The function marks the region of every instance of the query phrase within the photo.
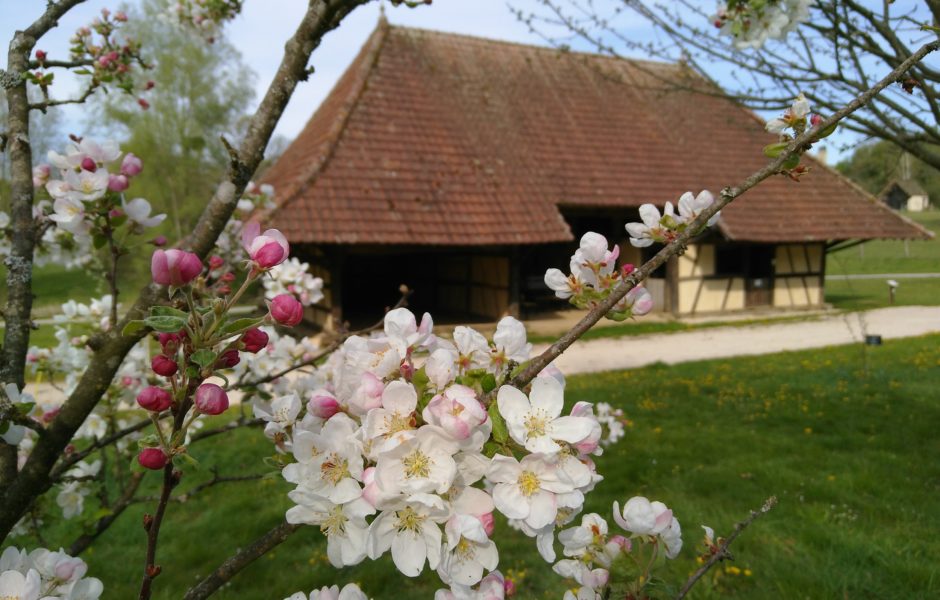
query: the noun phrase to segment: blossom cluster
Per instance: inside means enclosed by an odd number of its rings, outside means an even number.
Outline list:
[[[0,557],[0,598],[22,600],[96,600],[102,595],[103,585],[99,579],[92,577],[85,577],[87,566],[85,562],[78,558],[70,556],[61,549],[57,552],[42,548],[29,552],[11,546],[5,549]]]
[[[717,13],[710,18],[715,27],[719,29],[721,34],[732,37],[734,46],[739,49],[750,48],[760,49],[770,39],[782,39],[801,24],[809,20],[811,0],[731,0],[718,4]]]
[[[502,384],[517,365],[529,359],[530,349],[522,323],[510,316],[500,320],[491,342],[470,327],[456,327],[452,341],[434,335],[432,318],[426,313],[419,323],[411,312],[401,307],[386,314],[383,332],[372,337],[351,336],[318,370],[324,387],[308,392],[303,402],[295,393],[256,403],[255,415],[268,422],[265,431],[285,455],[282,476],[296,487],[288,495],[296,505],[287,511],[288,522],[317,525],[328,538],[327,553],[331,563],[339,568],[390,553],[395,566],[407,576],[417,576],[427,566],[435,570],[456,597],[465,598],[492,584],[500,555],[493,539],[495,510],[500,512],[527,535],[535,538],[544,555],[553,558],[553,530],[580,511],[586,494],[600,480],[590,456],[601,453],[602,428],[588,403],[577,403],[568,415],[563,415],[564,380],[554,367],[545,370],[526,391]]]
[[[169,297],[174,306],[154,306],[148,319],[132,322],[126,327],[132,330],[146,326],[157,332],[160,351],[152,356],[150,363],[151,371],[162,380],[141,390],[136,399],[139,406],[150,413],[157,428],[157,434],[141,441],[137,462],[146,469],[161,469],[174,459],[189,460],[186,448],[190,425],[201,415],[220,415],[229,408],[230,402],[226,389],[208,379],[239,364],[243,353],[256,354],[269,345],[269,335],[259,328],[262,323],[273,322],[289,327],[297,325],[303,317],[303,306],[292,294],[282,294],[272,298],[267,316],[259,318],[233,319],[230,311],[251,284],[289,258],[289,243],[278,230],[271,229],[261,232],[259,223],[252,221],[243,225],[242,244],[248,258],[245,262],[246,277],[236,292],[209,284],[208,273],[213,270],[212,260],[207,270],[197,255],[180,249],[158,249],[152,254],[151,271],[153,282],[168,287]],[[172,431],[163,431],[158,416],[166,411],[186,419],[174,421]]]
[[[660,552],[667,558],[674,559],[682,548],[681,528],[672,511],[660,501],[650,502],[646,497],[633,497],[628,500],[621,511],[619,503],[615,501],[613,507],[613,520],[630,536],[610,535],[607,521],[596,512],[582,516],[581,524],[561,531],[558,536],[565,557],[553,566],[554,572],[575,582],[576,586],[565,593],[564,600],[598,600],[605,597],[605,590],[611,582],[611,570],[615,560],[628,554],[634,558],[619,584],[627,587],[626,597],[643,597],[642,590],[649,580],[650,571],[655,565]]]
[[[141,86],[138,82],[137,71],[151,68],[141,56],[139,43],[123,32],[122,27],[128,20],[127,14],[122,11],[112,12],[105,8],[91,23],[78,29],[70,40],[71,61],[89,66],[73,70],[76,74],[90,77],[90,89],[105,85],[111,85],[129,94],[135,94],[138,89],[149,90],[155,85],[150,80]],[[137,101],[140,107],[144,109],[149,108],[149,103],[140,96]],[[37,60],[41,65],[47,57],[41,50],[37,55]]]
[[[663,213],[653,204],[647,203],[640,206],[639,213],[642,222],[638,223],[634,222],[626,224],[626,230],[630,237],[631,245],[638,248],[647,247],[655,243],[670,243],[689,227],[692,222],[715,202],[714,196],[706,190],[694,196],[691,191],[684,193],[677,202],[678,212],[671,202],[666,201]],[[709,227],[714,225],[720,217],[720,211],[709,218],[705,226]]]
[[[302,592],[298,592],[283,600],[369,600],[363,591],[355,584],[348,584],[341,589],[336,585],[329,587],[324,587],[320,589],[311,591],[309,595]]]
[[[209,43],[213,43],[222,24],[238,15],[241,9],[242,0],[179,0],[169,4],[167,16],[170,20],[184,26],[200,35]]]
[[[618,269],[616,264],[619,256],[619,246],[615,245],[612,250],[608,250],[608,242],[604,236],[593,232],[588,232],[581,237],[580,246],[570,259],[570,274],[566,276],[561,270],[554,268],[547,269],[544,279],[547,286],[554,291],[558,298],[567,300],[579,308],[593,307],[607,297],[618,283],[633,272],[634,266],[628,263]],[[627,294],[607,315],[610,319],[623,320],[632,316],[641,316],[647,314],[653,307],[653,298],[645,287],[639,285],[631,289]]]
[[[818,114],[811,113],[810,103],[801,92],[789,108],[779,117],[772,119],[766,123],[765,128],[769,133],[778,135],[778,142],[764,146],[763,152],[767,157],[775,158],[785,151],[794,138],[804,134],[808,129],[820,127],[824,118]],[[782,166],[781,171],[792,179],[797,180],[810,169],[800,164],[801,154],[812,146],[808,145],[787,159]],[[835,132],[837,126],[833,125],[818,133],[819,139],[825,138]]]

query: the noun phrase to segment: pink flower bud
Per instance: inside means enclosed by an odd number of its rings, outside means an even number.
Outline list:
[[[495,520],[492,512],[477,516],[483,526],[484,530],[488,537],[491,537],[494,531],[495,527]]]
[[[153,357],[151,361],[151,369],[157,374],[165,377],[169,377],[173,375],[177,372],[178,368],[176,361],[161,354],[158,354]]]
[[[114,208],[109,211],[109,217],[113,219],[116,218],[124,216],[125,213],[120,209],[116,208]]]
[[[621,268],[622,274],[624,277],[628,276],[635,271],[635,266],[631,263],[625,263]]]
[[[217,255],[213,255],[213,256],[209,258],[209,267],[212,271],[218,269],[224,265],[224,259]]]
[[[275,229],[269,229],[260,234],[260,224],[255,221],[244,224],[242,235],[243,245],[258,269],[268,269],[283,262],[289,256],[289,245],[285,236],[279,231]]]
[[[308,412],[322,419],[329,419],[341,410],[338,400],[333,396],[324,390],[316,390],[307,405]]]
[[[516,591],[516,587],[514,581],[508,577],[505,578],[503,583],[504,587],[504,591],[506,598],[514,595]]]
[[[220,368],[231,368],[237,365],[240,361],[240,357],[238,351],[234,349],[229,349],[221,354],[217,359],[216,366]]]
[[[158,470],[164,467],[167,462],[167,458],[163,450],[159,448],[143,448],[138,455],[138,463],[145,468],[153,470]]]
[[[125,22],[129,19],[128,18],[126,13],[122,11],[118,11],[114,16],[114,20],[118,21],[119,22]]]
[[[362,493],[362,498],[371,505],[375,507],[379,499],[379,492],[377,483],[375,481],[375,467],[369,467],[363,470],[362,475],[363,488]]]
[[[209,415],[218,415],[224,412],[229,406],[229,400],[227,394],[220,386],[210,383],[206,383],[199,386],[196,391],[195,396],[195,406],[201,413]]]
[[[152,278],[155,283],[162,285],[170,285],[178,287],[189,283],[201,273],[203,266],[197,255],[192,253],[176,249],[157,250],[153,253],[151,265]]]
[[[812,126],[813,127],[817,127],[823,120],[822,116],[818,114],[812,114],[810,118],[810,122]]]
[[[168,242],[167,238],[162,235],[158,235],[149,242],[157,247],[161,247],[165,246]]]
[[[613,543],[621,548],[621,552],[625,553],[629,553],[632,549],[632,544],[631,540],[621,535],[615,535],[610,538],[608,543]]]
[[[230,272],[227,272],[220,277],[220,280],[227,283],[230,282],[234,281],[236,277],[234,273]]]
[[[37,50],[35,54],[35,55],[38,62],[42,63],[46,60],[47,56],[46,52],[42,50]]]
[[[137,397],[137,403],[144,409],[155,412],[161,412],[168,409],[172,404],[172,396],[168,391],[162,388],[154,386],[148,386],[141,391]]]
[[[258,352],[262,349],[266,347],[269,341],[269,336],[263,331],[257,328],[253,328],[246,331],[243,335],[241,339],[242,344],[245,351],[253,354]]]
[[[228,295],[232,291],[230,286],[228,285],[222,285],[217,288],[217,293],[219,296],[223,296]]]
[[[61,581],[68,582],[75,580],[81,579],[87,571],[87,565],[82,559],[72,557],[60,558],[55,565],[54,569],[55,577]]]
[[[51,171],[50,165],[46,164],[38,164],[32,171],[34,187],[41,187],[45,185],[49,178]]]
[[[86,171],[94,173],[98,169],[97,164],[95,160],[89,157],[85,157],[81,163],[81,168]]]
[[[292,327],[300,323],[303,318],[303,307],[298,300],[289,294],[280,294],[271,301],[270,310],[270,314],[273,319],[280,324],[285,326]]]
[[[108,187],[109,190],[115,192],[122,192],[129,188],[129,182],[126,176],[118,174],[110,174],[109,178]]]
[[[137,175],[141,172],[143,167],[141,159],[132,153],[129,153],[125,155],[120,168],[121,173],[127,177],[133,177]]]

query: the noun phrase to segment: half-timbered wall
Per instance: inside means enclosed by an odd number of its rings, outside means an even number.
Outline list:
[[[718,276],[715,272],[715,246],[710,244],[704,245],[691,245],[677,261],[678,275],[677,293],[678,297],[677,312],[681,314],[693,314],[699,312],[714,312],[726,310],[739,310],[745,307],[744,277]]]
[[[775,274],[773,304],[777,307],[804,307],[821,305],[823,302],[824,248],[822,244],[786,244],[776,246],[775,261]]]

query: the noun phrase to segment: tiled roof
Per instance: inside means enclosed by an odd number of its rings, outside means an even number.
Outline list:
[[[676,88],[709,85],[680,65],[616,59],[435,32],[380,24],[350,67],[299,136],[263,177],[277,189],[278,207],[267,219],[294,243],[478,245],[527,244],[573,239],[560,207],[635,207],[648,201],[661,205],[688,190],[718,189],[739,182],[766,163],[760,149],[772,140],[755,116],[726,99]],[[720,229],[729,239],[766,242],[926,237],[929,233],[893,212],[834,171],[818,165],[799,184],[779,176],[757,187],[723,211]]]

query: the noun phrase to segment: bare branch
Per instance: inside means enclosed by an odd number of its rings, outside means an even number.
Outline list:
[[[736,524],[734,530],[731,535],[724,539],[717,549],[712,555],[698,570],[693,573],[683,586],[675,600],[680,600],[685,597],[694,585],[716,564],[722,560],[732,557],[727,549],[745,529],[758,518],[767,513],[775,507],[777,503],[777,498],[773,496],[766,500],[760,509],[750,511],[750,515],[743,521]]]

